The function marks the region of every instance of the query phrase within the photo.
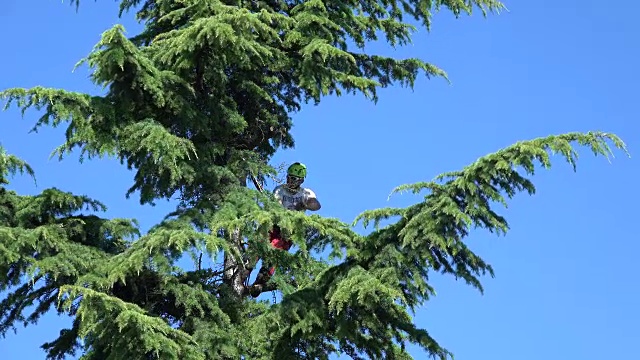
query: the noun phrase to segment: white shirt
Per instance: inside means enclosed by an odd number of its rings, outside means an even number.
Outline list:
[[[295,210],[299,207],[303,212],[306,207],[298,206],[302,204],[306,205],[309,199],[316,198],[316,194],[311,190],[303,187],[299,187],[296,191],[292,191],[284,185],[280,185],[275,188],[273,192],[281,204],[287,209],[291,210]]]

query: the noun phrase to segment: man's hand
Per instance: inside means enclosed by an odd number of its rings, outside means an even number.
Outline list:
[[[318,200],[315,197],[307,199],[305,207],[308,210],[312,211],[316,211],[320,209],[322,207],[321,206]]]

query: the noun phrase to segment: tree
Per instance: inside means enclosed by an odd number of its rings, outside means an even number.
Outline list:
[[[128,195],[139,190],[141,204],[179,195],[179,206],[163,221],[143,235],[134,220],[100,218],[104,203],[51,188],[36,196],[22,196],[6,188],[11,175],[22,171],[34,176],[33,169],[16,157],[0,151],[0,290],[7,293],[0,303],[0,332],[4,334],[21,323],[32,323],[49,310],[73,316],[73,328],[61,330],[59,338],[43,345],[50,359],[62,359],[79,351],[84,359],[326,359],[336,351],[357,358],[411,359],[404,349],[405,343],[417,343],[435,358],[445,359],[451,354],[411,320],[409,312],[422,305],[434,293],[427,276],[436,271],[455,276],[482,291],[480,276],[494,273],[490,265],[467,248],[463,240],[474,226],[504,235],[509,223],[491,207],[523,191],[534,194],[535,188],[529,177],[538,165],[550,167],[550,152],[562,154],[575,169],[577,154],[571,143],[588,146],[596,154],[609,155],[609,143],[626,151],[624,143],[616,135],[599,132],[565,134],[521,142],[482,158],[458,172],[444,174],[431,181],[400,186],[395,191],[427,192],[422,201],[406,208],[384,208],[364,212],[355,220],[375,226],[367,235],[358,235],[349,224],[333,219],[284,211],[270,195],[249,187],[252,174],[261,182],[278,172],[269,162],[276,150],[293,146],[291,115],[310,102],[319,102],[326,96],[357,92],[377,102],[377,89],[395,84],[412,86],[419,75],[447,77],[443,71],[418,59],[394,59],[364,52],[364,44],[383,35],[392,46],[409,43],[413,27],[402,20],[409,15],[429,29],[432,12],[444,6],[458,16],[475,8],[485,12],[502,10],[503,4],[493,0],[382,1],[310,1],[120,0],[122,14],[133,10],[146,25],[143,32],[128,39],[119,25],[105,32],[96,48],[85,60],[93,69],[91,80],[109,89],[102,97],[42,87],[4,90],[0,95],[7,105],[44,112],[34,128],[66,125],[66,142],[54,151],[61,159],[76,149],[83,160],[106,156],[115,157],[137,172]],[[265,291],[279,290],[284,298],[276,305],[248,298],[242,259],[247,253],[278,262],[279,270]],[[273,223],[290,233],[299,250],[292,253],[271,250],[264,242]],[[180,269],[175,263],[187,253],[195,259],[194,269]],[[198,260],[203,255],[220,260],[217,268],[202,269]],[[330,248],[332,259],[321,259],[314,253]]]

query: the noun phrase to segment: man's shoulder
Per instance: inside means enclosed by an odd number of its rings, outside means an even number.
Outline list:
[[[276,186],[273,191],[273,194],[277,195],[281,195],[288,192],[288,189],[284,186],[286,185],[282,184]]]
[[[286,187],[286,184],[280,184],[282,185],[278,185],[274,188],[273,193],[277,195],[285,194],[294,195],[294,196],[299,195],[310,195],[315,196],[315,193],[311,189],[303,187],[302,186],[295,191],[296,192],[292,191]]]

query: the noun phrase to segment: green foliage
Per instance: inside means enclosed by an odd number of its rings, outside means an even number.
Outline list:
[[[178,208],[143,235],[134,220],[100,218],[105,205],[87,197],[48,188],[37,196],[22,196],[6,188],[11,176],[20,172],[35,175],[26,163],[0,149],[0,318],[0,334],[37,321],[41,315],[51,310],[74,317],[72,328],[60,331],[60,337],[42,346],[50,359],[62,359],[79,351],[84,359],[326,359],[338,351],[355,359],[411,359],[404,345],[416,343],[434,358],[445,359],[452,354],[414,324],[410,313],[435,294],[428,277],[434,270],[460,278],[481,291],[480,277],[494,270],[462,242],[474,226],[504,235],[509,223],[491,207],[523,191],[533,194],[535,187],[529,178],[537,166],[550,167],[550,152],[563,156],[575,169],[577,154],[571,143],[589,146],[596,155],[610,155],[608,143],[627,151],[617,136],[600,132],[568,134],[524,141],[484,157],[460,171],[444,174],[431,181],[400,186],[395,191],[427,192],[422,201],[406,208],[370,210],[355,219],[376,226],[368,235],[357,235],[352,226],[335,219],[286,211],[269,195],[247,188],[247,177],[255,173],[260,180],[278,173],[268,162],[276,150],[293,146],[291,114],[306,104],[334,94],[359,93],[376,102],[378,89],[396,84],[413,86],[419,74],[445,77],[444,71],[419,59],[394,59],[364,52],[365,44],[382,37],[392,46],[409,44],[414,27],[402,20],[409,15],[429,29],[433,12],[446,7],[457,16],[477,8],[485,12],[502,10],[503,4],[493,0],[401,1],[319,1],[121,0],[122,12],[137,8],[137,18],[147,23],[142,33],[127,39],[120,24],[104,32],[94,51],[84,60],[93,70],[91,81],[106,88],[106,95],[96,96],[49,88],[11,89],[0,92],[0,99],[25,111],[31,107],[44,113],[34,127],[66,125],[66,141],[53,152],[60,158],[78,149],[82,160],[105,156],[116,157],[136,173],[128,195],[139,190],[142,204],[179,195]],[[266,289],[280,290],[284,299],[275,305],[250,299],[245,283],[243,257],[275,261],[279,270]],[[292,253],[273,250],[264,240],[275,223],[298,245]],[[187,254],[195,261],[193,269],[180,268],[176,263]],[[202,255],[218,263],[210,269],[199,266]],[[316,253],[330,249],[331,259],[319,259]]]
[[[15,173],[25,174],[25,173],[33,177],[36,175],[33,170],[27,163],[13,155],[7,154],[4,148],[0,145],[0,184],[5,185],[9,183],[7,176],[17,174]]]

